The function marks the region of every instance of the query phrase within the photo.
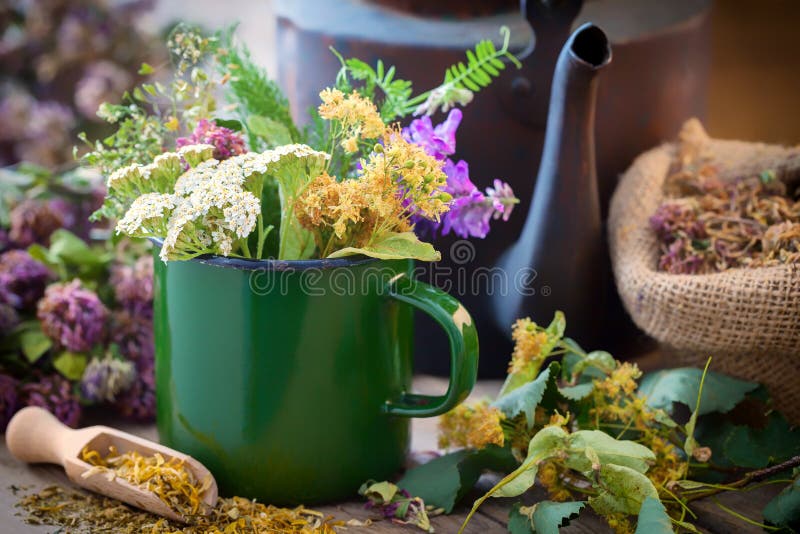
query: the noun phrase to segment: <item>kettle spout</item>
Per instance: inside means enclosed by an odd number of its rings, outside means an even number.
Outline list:
[[[603,278],[604,252],[601,215],[595,165],[594,130],[597,75],[611,60],[612,54],[608,38],[600,28],[589,22],[578,28],[569,38],[559,54],[553,79],[544,148],[529,212],[520,238],[500,259],[498,265],[513,283],[508,295],[491,295],[491,303],[498,328],[507,331],[516,318],[529,316],[535,321],[546,324],[557,310],[564,310],[570,323],[570,333],[579,339],[594,339],[593,326],[598,313],[602,314],[605,286]]]

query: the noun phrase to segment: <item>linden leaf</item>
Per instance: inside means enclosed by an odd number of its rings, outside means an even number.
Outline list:
[[[515,503],[512,507],[509,513],[509,517],[507,527],[509,534],[531,534],[533,530],[532,518],[520,511],[521,503]]]
[[[778,463],[800,454],[800,429],[792,428],[783,415],[773,412],[768,417],[766,426],[762,428],[753,428],[745,426],[734,426],[725,439],[722,452],[727,459],[737,466],[752,469],[759,469],[774,463]]]
[[[600,370],[605,374],[609,374],[617,367],[617,362],[611,354],[605,351],[592,351],[586,355],[586,357],[581,359],[575,363],[571,370],[572,375],[575,376],[579,375],[587,368],[592,367]]]
[[[668,515],[664,506],[658,498],[646,497],[641,507],[639,512],[635,534],[665,534],[674,532]]]
[[[646,397],[649,406],[664,409],[671,414],[673,402],[679,402],[691,408],[696,405],[703,370],[694,368],[680,368],[657,371],[653,373],[649,373],[642,378],[638,390],[639,396]],[[758,387],[757,383],[744,381],[713,372],[708,372],[705,381],[698,416],[716,412],[727,413],[744,399],[747,394]]]
[[[70,380],[79,380],[82,376],[87,364],[87,358],[85,354],[75,353],[66,351],[63,352],[53,359],[53,367],[66,378]]]
[[[359,254],[381,259],[415,259],[423,261],[439,261],[441,257],[440,253],[429,243],[421,241],[413,232],[406,232],[398,233],[390,232],[375,241],[371,245],[359,248],[353,247],[346,247],[330,254],[327,258],[336,258]]]
[[[426,504],[443,509],[447,513],[451,512],[456,503],[472,488],[484,470],[503,472],[513,471],[517,464],[510,450],[491,445],[479,450],[470,450],[466,449],[444,455],[429,462],[408,470],[397,485],[411,494],[422,498]]]
[[[557,534],[560,527],[568,525],[571,519],[578,515],[585,505],[585,502],[560,502],[544,501],[533,505],[532,519],[534,530],[537,534]]]
[[[536,409],[543,397],[549,383],[554,380],[557,375],[557,363],[553,362],[549,367],[539,374],[539,376],[533,381],[523,385],[500,397],[491,404],[500,410],[506,417],[510,419],[521,413],[525,413],[527,424],[529,429],[534,426],[534,418]]]
[[[658,500],[658,493],[654,485],[644,474],[625,466],[611,464],[601,465],[599,476],[600,482],[598,489],[600,490],[599,494],[588,499],[590,506],[599,514],[605,516],[622,513],[623,514],[634,515],[638,513],[644,501],[648,496]]]
[[[583,399],[590,395],[594,390],[594,382],[588,382],[586,383],[580,384],[573,386],[563,387],[559,388],[559,393],[569,400],[578,401]]]
[[[790,525],[800,523],[800,477],[796,477],[791,485],[787,487],[767,504],[762,513],[763,517],[770,523],[775,525],[787,527]]]
[[[571,433],[567,439],[567,449],[569,455],[566,460],[567,466],[578,471],[585,472],[591,470],[591,463],[587,457],[586,451],[591,448],[600,460],[601,465],[612,464],[629,468],[644,474],[655,461],[655,454],[648,448],[634,441],[618,440],[602,431],[596,430],[583,430]]]
[[[520,467],[506,477],[489,492],[492,496],[503,497],[510,497],[517,496],[525,492],[534,484],[539,462],[553,456],[560,451],[564,450],[568,434],[561,426],[549,426],[541,429],[530,440],[526,459]]]

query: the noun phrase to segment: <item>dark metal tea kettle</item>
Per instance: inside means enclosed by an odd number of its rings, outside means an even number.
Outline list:
[[[518,282],[507,295],[497,294],[492,296],[492,314],[499,328],[505,328],[518,317],[529,316],[540,322],[548,321],[559,308],[568,318],[570,335],[588,344],[597,338],[595,329],[606,291],[605,262],[601,212],[595,160],[594,129],[598,74],[612,59],[611,47],[605,34],[598,26],[588,23],[579,27],[567,40],[558,56],[552,83],[544,146],[530,209],[519,240],[502,255],[497,264],[506,274],[507,278]]]

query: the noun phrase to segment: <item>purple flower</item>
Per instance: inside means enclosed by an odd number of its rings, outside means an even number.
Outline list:
[[[155,348],[153,332],[152,315],[152,305],[140,310],[122,309],[113,313],[111,324],[111,342],[117,345],[120,352],[124,357],[138,363],[152,363],[154,359]]]
[[[142,256],[132,266],[119,264],[113,267],[110,280],[117,301],[126,309],[140,312],[152,307],[153,297],[153,258],[149,256]]]
[[[456,146],[455,133],[462,119],[462,112],[458,109],[452,109],[444,122],[434,127],[431,120],[428,116],[413,120],[410,125],[402,130],[402,135],[407,141],[423,147],[428,154],[442,160],[455,152]]]
[[[243,137],[234,131],[225,127],[217,126],[215,122],[204,119],[200,119],[191,136],[178,138],[176,144],[178,148],[189,145],[198,144],[209,144],[215,147],[214,154],[214,158],[218,160],[224,160],[229,158],[246,152],[245,143]]]
[[[76,427],[81,417],[81,407],[77,398],[73,393],[70,382],[59,375],[42,376],[38,381],[25,384],[20,388],[20,400],[22,406],[39,406],[49,411],[67,426]]]
[[[132,82],[132,77],[127,71],[111,61],[104,60],[92,63],[85,70],[83,76],[77,84],[75,91],[75,105],[82,115],[91,120],[100,121],[96,111],[103,102],[117,103],[120,97]]]
[[[18,400],[18,381],[10,375],[4,374],[0,374],[0,432],[4,432],[7,425],[11,418],[17,410],[19,405]]]
[[[134,420],[144,422],[150,422],[154,420],[156,411],[155,384],[154,368],[152,364],[137,364],[137,375],[131,387],[118,396],[115,402],[115,406],[118,412],[124,417]]]
[[[48,245],[51,234],[56,230],[64,226],[64,213],[58,210],[58,206],[51,206],[50,202],[29,199],[22,202],[12,209],[10,215],[10,227],[9,238],[17,247],[26,248],[35,243]]]
[[[71,153],[69,148],[71,144],[71,131],[75,124],[75,118],[70,108],[53,101],[35,102],[28,118],[24,135],[25,139],[16,145],[15,150],[18,159],[49,167],[53,167],[67,159]]]
[[[479,191],[469,178],[469,171],[467,163],[462,160],[456,163],[449,159],[445,163],[443,169],[447,176],[447,184],[444,190],[453,196],[449,211],[442,216],[441,227],[441,235],[447,235],[452,231],[461,238],[475,237],[484,239],[490,230],[490,219],[502,217],[505,221],[510,216],[513,206],[517,201],[509,185],[499,180],[495,180],[493,189],[488,187],[485,194]],[[433,226],[438,229],[438,224]]]
[[[80,281],[76,279],[69,283],[61,284],[54,284],[48,287],[42,300],[39,302],[37,316],[41,322],[43,332],[60,346],[74,352],[88,352],[95,345],[102,342],[105,334],[105,324],[108,317],[108,311],[95,293],[82,287]]]
[[[113,402],[120,393],[130,388],[136,376],[133,362],[115,359],[109,355],[102,359],[94,358],[87,366],[82,376],[80,385],[82,396],[91,402]]]
[[[11,289],[11,277],[6,273],[0,273],[0,334],[4,335],[12,331],[19,323],[19,315],[15,309],[19,307],[20,299]]]
[[[5,303],[11,304],[20,309],[33,309],[38,301],[42,296],[48,283],[53,279],[53,275],[45,265],[34,259],[24,250],[11,250],[0,255],[0,273],[4,280],[4,287],[18,298],[13,303],[6,298]]]

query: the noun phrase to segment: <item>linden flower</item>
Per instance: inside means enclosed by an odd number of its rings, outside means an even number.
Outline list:
[[[512,328],[512,338],[515,343],[511,361],[509,365],[509,374],[521,371],[525,369],[532,363],[541,363],[548,354],[549,336],[543,331],[539,330],[536,323],[529,318],[524,318],[516,321]]]
[[[135,237],[161,236],[166,232],[166,222],[176,205],[176,197],[170,194],[148,193],[137,198],[132,204],[122,219],[117,222],[116,229],[117,234],[123,233]]]
[[[665,439],[659,436],[653,435],[649,443],[642,443],[651,449],[656,457],[655,463],[646,473],[648,477],[657,487],[666,486],[669,482],[683,479],[688,469],[688,462],[683,459],[680,454],[677,447]]]
[[[501,425],[504,415],[497,408],[490,406],[485,400],[471,405],[461,404],[441,417],[439,425],[439,448],[466,447],[479,449],[491,444],[495,444],[502,447],[505,441],[503,430]]]
[[[374,103],[369,99],[363,97],[355,91],[349,95],[345,95],[338,89],[325,88],[320,94],[323,103],[319,106],[318,110],[321,117],[328,120],[336,120],[340,122],[344,131],[344,139],[342,145],[346,152],[354,152],[358,150],[357,139],[376,139],[382,136],[386,128]]]
[[[636,380],[641,376],[641,372],[636,364],[625,362],[620,365],[605,379],[601,381],[596,381],[596,388],[611,398],[615,398],[619,396],[621,391],[630,396],[638,387]]]

